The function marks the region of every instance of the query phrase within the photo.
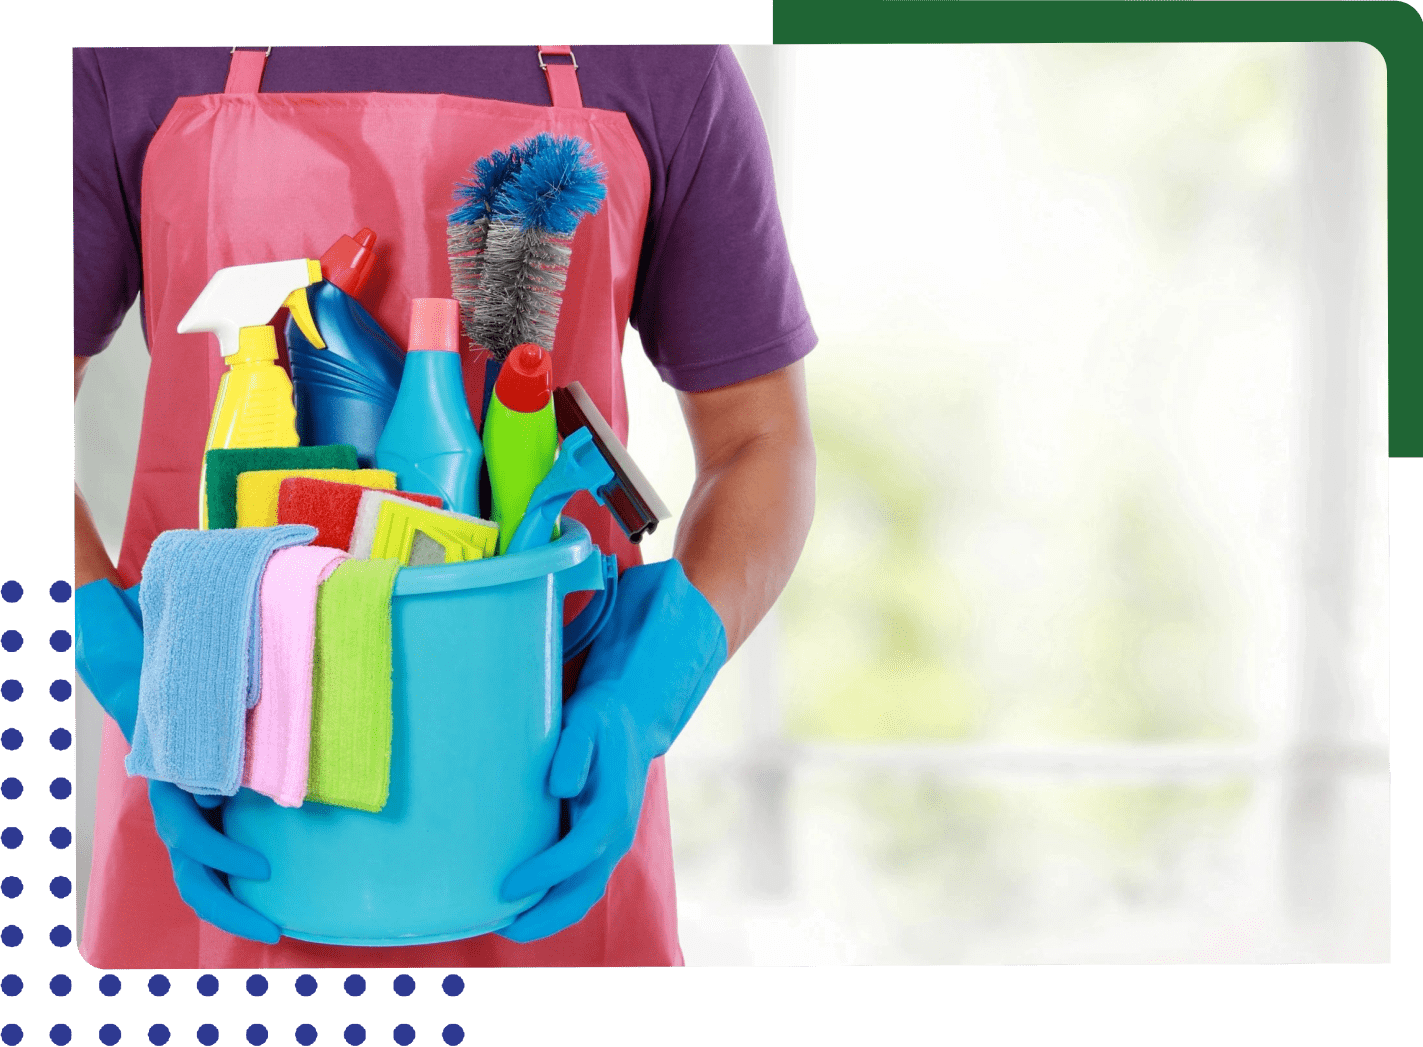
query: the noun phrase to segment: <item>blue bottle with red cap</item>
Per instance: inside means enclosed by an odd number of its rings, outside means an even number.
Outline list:
[[[377,444],[395,403],[404,369],[401,349],[358,300],[374,268],[376,234],[364,228],[354,237],[345,234],[319,259],[324,280],[309,289],[308,300],[315,325],[327,347],[317,349],[290,318],[285,329],[296,413],[296,429],[302,445],[347,444],[355,448],[361,468],[373,468]]]

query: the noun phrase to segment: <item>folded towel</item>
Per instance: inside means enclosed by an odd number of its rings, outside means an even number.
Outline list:
[[[386,470],[372,469],[266,469],[242,472],[237,479],[237,527],[274,526],[280,521],[278,512],[280,484],[284,479],[297,477],[337,481],[365,488],[394,490],[396,483],[395,473]]]
[[[238,475],[247,471],[285,469],[356,469],[358,465],[355,449],[349,445],[324,445],[308,447],[245,448],[210,449],[205,456],[206,482],[206,499],[209,529],[236,527],[236,492]]]
[[[260,586],[262,669],[259,700],[247,715],[245,766],[242,784],[273,798],[280,806],[300,807],[307,788],[317,587],[348,556],[339,550],[310,546],[281,549],[272,555]]]
[[[171,530],[158,535],[143,566],[140,605],[144,627],[144,654],[132,748],[124,763],[129,774],[168,781],[196,794],[233,796],[240,785],[244,760],[246,710],[259,698],[261,674],[259,586],[270,557],[279,549],[308,543],[316,534],[308,525],[239,530]]]
[[[320,588],[317,605],[309,767],[307,799],[376,812],[384,806],[388,795],[392,716],[392,665],[390,600],[399,564],[392,560],[351,560],[341,563]]]
[[[299,477],[283,479],[280,486],[277,515],[278,523],[305,523],[316,527],[318,534],[313,544],[343,550],[348,549],[363,489],[355,484]],[[389,492],[402,498],[439,508],[444,504],[438,496],[407,492]]]
[[[497,548],[498,528],[492,522],[464,514],[412,504],[385,496],[383,492],[368,491],[362,493],[349,549],[354,558],[394,558],[403,565],[410,564],[416,531],[423,532],[428,539],[444,547],[444,558],[439,562],[460,562],[493,556]]]

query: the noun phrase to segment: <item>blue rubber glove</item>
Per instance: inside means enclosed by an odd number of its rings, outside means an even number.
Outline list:
[[[562,732],[550,767],[549,793],[568,801],[570,829],[556,844],[512,870],[500,889],[506,902],[549,889],[543,898],[498,934],[521,943],[548,937],[578,922],[604,894],[615,866],[631,848],[639,820],[650,762],[668,751],[727,658],[725,629],[716,611],[688,580],[679,561],[669,560],[630,568],[621,575],[610,619],[592,643],[575,692],[564,705]]]
[[[169,782],[149,781],[149,796],[158,835],[167,848],[180,896],[200,918],[231,934],[271,944],[281,938],[277,925],[233,898],[220,872],[260,881],[270,878],[269,862],[257,851],[228,839],[212,822],[220,820],[221,797],[196,797]],[[103,578],[75,590],[76,669],[103,709],[116,721],[126,740],[131,742],[137,714],[143,643],[137,586],[122,592]]]

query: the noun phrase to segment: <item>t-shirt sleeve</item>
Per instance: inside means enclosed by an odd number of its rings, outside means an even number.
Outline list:
[[[665,196],[652,224],[651,251],[632,319],[647,354],[665,381],[681,391],[697,392],[768,374],[805,356],[817,342],[793,268],[777,201],[768,139],[752,92],[730,48],[717,51],[685,129],[667,163]]]
[[[74,334],[75,356],[90,356],[106,348],[139,293],[141,270],[135,216],[130,216],[121,184],[110,121],[108,101],[96,53],[91,49],[77,49],[73,52]]]

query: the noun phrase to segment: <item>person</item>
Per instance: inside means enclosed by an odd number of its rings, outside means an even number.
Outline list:
[[[587,499],[569,506],[603,549],[617,552],[622,573],[614,621],[596,638],[567,703],[548,788],[567,802],[566,835],[512,873],[505,889],[549,893],[502,932],[451,943],[364,949],[292,940],[230,895],[222,873],[253,873],[265,860],[220,834],[220,817],[174,786],[125,777],[121,729],[106,717],[82,955],[95,967],[625,965],[680,964],[663,759],[714,674],[768,610],[790,577],[814,513],[814,454],[802,367],[816,340],[793,270],[775,197],[768,143],[749,87],[729,47],[343,47],[255,50],[218,48],[80,49],[74,53],[75,390],[140,293],[151,361],[134,482],[119,563],[110,562],[77,485],[74,499],[78,648],[100,653],[117,604],[98,597],[138,582],[149,545],[162,530],[197,527],[197,473],[221,361],[206,336],[176,335],[175,323],[217,267],[318,254],[339,234],[387,221],[384,286],[363,297],[387,330],[399,332],[413,297],[449,295],[443,226],[454,184],[476,158],[545,130],[583,137],[607,171],[606,204],[580,227],[555,341],[555,383],[579,380],[624,440],[629,426],[619,357],[629,321],[662,379],[675,387],[695,457],[695,483],[677,526],[673,560],[644,565],[606,513]],[[135,671],[118,658],[98,690],[136,692]],[[114,694],[95,693],[107,710],[117,707]]]

